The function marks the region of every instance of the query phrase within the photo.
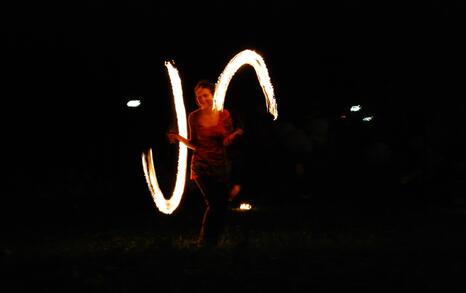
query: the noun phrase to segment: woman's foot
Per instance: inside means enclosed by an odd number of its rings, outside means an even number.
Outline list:
[[[229,195],[229,200],[230,202],[234,200],[240,192],[241,190],[241,185],[237,184],[235,184],[232,188]]]

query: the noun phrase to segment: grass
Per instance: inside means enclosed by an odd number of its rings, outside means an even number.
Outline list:
[[[425,289],[430,288],[464,288],[462,277],[465,267],[461,259],[464,253],[465,213],[423,208],[402,211],[366,211],[343,204],[335,205],[312,202],[291,205],[260,205],[250,212],[231,212],[226,230],[218,247],[198,247],[195,242],[200,216],[200,210],[187,208],[172,216],[158,214],[144,215],[129,220],[129,216],[109,221],[104,225],[97,223],[68,228],[48,227],[29,230],[1,243],[3,287],[13,291],[56,292],[134,292],[151,290],[164,292],[247,291],[261,292],[272,290],[302,292],[317,288],[328,289],[366,288],[379,291],[391,288]]]

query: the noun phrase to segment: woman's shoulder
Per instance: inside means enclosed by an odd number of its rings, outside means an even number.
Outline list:
[[[195,110],[189,113],[188,118],[189,119],[193,119],[199,116],[200,112],[200,110],[198,109]]]
[[[224,108],[221,112],[220,112],[223,117],[227,118],[231,117],[230,111],[229,110]]]

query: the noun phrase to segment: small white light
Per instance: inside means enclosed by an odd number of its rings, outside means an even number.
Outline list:
[[[352,112],[356,112],[361,110],[361,106],[359,105],[353,105],[355,106],[351,106],[350,111]]]
[[[372,120],[373,118],[373,116],[369,116],[362,119],[362,120],[367,122]]]
[[[130,100],[127,102],[127,106],[130,107],[136,107],[140,106],[141,102],[141,101],[136,99],[134,100]]]

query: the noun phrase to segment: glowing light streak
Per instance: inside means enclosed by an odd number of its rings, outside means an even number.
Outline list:
[[[350,110],[352,112],[356,112],[361,110],[361,106],[359,105],[355,105],[351,107]]]
[[[238,69],[247,64],[253,66],[266,98],[266,106],[269,112],[274,116],[274,120],[278,118],[278,113],[276,101],[274,97],[274,92],[266,65],[261,56],[252,50],[244,50],[232,58],[232,59],[227,65],[217,81],[214,96],[214,103],[213,108],[222,111],[226,92],[230,81]],[[152,152],[150,148],[145,152],[142,153],[142,164],[146,181],[154,202],[159,210],[166,214],[171,214],[178,206],[181,200],[185,185],[187,165],[187,147],[179,141],[178,164],[175,187],[171,197],[167,200],[160,188],[157,179]],[[184,106],[181,82],[178,71],[171,62],[164,62],[169,74],[175,105],[179,135],[187,139],[187,126],[186,111]],[[251,204],[242,204],[239,210],[247,210],[251,209]]]
[[[276,120],[278,116],[277,105],[274,96],[274,90],[270,80],[268,70],[262,57],[252,50],[244,50],[233,57],[222,72],[216,84],[216,89],[214,95],[214,99],[213,108],[217,110],[223,110],[225,96],[229,83],[236,72],[244,65],[249,64],[254,68],[260,84],[264,93],[266,100],[266,106],[269,112],[274,116],[274,120]]]
[[[154,201],[158,209],[165,214],[171,214],[178,206],[181,200],[185,185],[187,164],[187,148],[183,143],[179,142],[178,161],[176,180],[175,186],[171,198],[167,200],[160,189],[157,179],[156,173],[153,162],[152,150],[150,149],[146,152],[142,154],[143,169],[148,186]],[[174,99],[177,121],[179,135],[187,138],[187,125],[186,112],[183,100],[183,96],[181,82],[178,71],[171,62],[165,62],[170,78]]]

